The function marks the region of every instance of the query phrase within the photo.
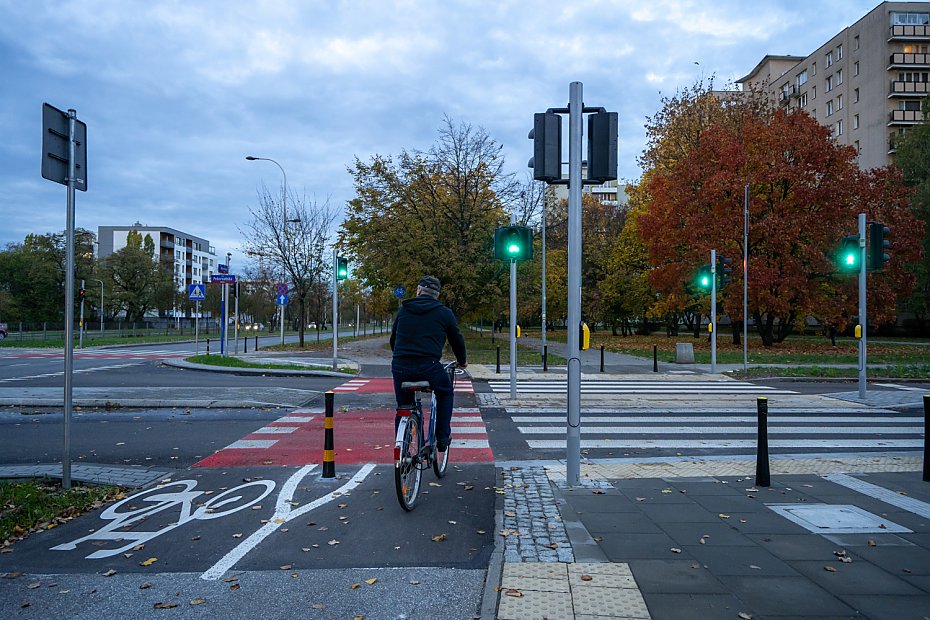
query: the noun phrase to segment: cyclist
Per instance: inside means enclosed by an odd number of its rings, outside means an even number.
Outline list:
[[[466,346],[455,317],[451,310],[438,301],[440,290],[440,281],[434,276],[426,275],[419,280],[415,297],[404,301],[393,322],[390,338],[390,345],[393,352],[392,371],[396,401],[399,408],[412,405],[414,398],[413,393],[401,390],[401,383],[407,381],[428,381],[437,399],[436,424],[437,451],[445,452],[451,440],[451,421],[453,406],[453,387],[440,361],[446,339],[451,346],[459,367],[466,368]]]

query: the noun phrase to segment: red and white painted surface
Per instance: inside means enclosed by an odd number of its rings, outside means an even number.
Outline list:
[[[324,413],[319,410],[296,410],[276,420],[196,463],[195,467],[268,466],[282,465],[297,466],[322,463],[324,440]],[[334,414],[334,449],[336,466],[343,464],[376,463],[393,463],[394,427],[395,409],[377,409],[337,410]],[[450,458],[451,462],[493,462],[493,455],[488,442],[487,431],[478,409],[455,409],[452,422],[453,441]]]
[[[348,381],[332,389],[333,392],[342,393],[393,393],[393,379],[389,378],[356,378]],[[458,379],[457,377],[454,389],[455,393],[471,394],[474,393],[473,385],[470,379]]]

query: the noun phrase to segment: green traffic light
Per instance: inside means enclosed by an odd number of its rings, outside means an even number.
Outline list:
[[[508,252],[511,254],[519,254],[521,249],[519,245],[512,243],[507,248]]]

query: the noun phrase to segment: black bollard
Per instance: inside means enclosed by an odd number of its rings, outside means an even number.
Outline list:
[[[210,355],[210,340],[208,337],[206,340],[206,355]]]
[[[334,420],[333,416],[334,410],[334,394],[331,390],[325,393],[324,444],[323,466],[322,478],[335,478],[334,450],[334,441],[333,436]]]
[[[604,345],[601,345],[600,350],[600,371],[601,373],[605,372],[605,349]]]
[[[254,338],[254,342],[253,351],[256,352],[257,352],[258,348],[258,338],[257,334]]]
[[[657,345],[653,345],[653,372],[658,372],[657,353]]]
[[[924,409],[924,423],[925,427],[924,438],[923,469],[923,481],[930,482],[930,444],[928,444],[927,433],[930,428],[930,395],[924,395],[923,399]]]
[[[547,371],[548,370],[547,363],[547,351],[548,345],[544,345],[542,359],[543,357],[543,371]]]
[[[496,373],[499,374],[500,372],[500,346],[496,346]]]
[[[757,424],[758,428],[757,451],[756,476],[756,486],[769,487],[770,483],[769,451],[768,448],[767,425],[768,404],[766,397],[757,397]]]
[[[243,338],[243,353],[247,353],[248,352],[247,343],[247,336],[244,335]]]

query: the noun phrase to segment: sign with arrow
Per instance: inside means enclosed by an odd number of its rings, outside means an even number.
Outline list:
[[[287,305],[289,301],[289,297],[287,293],[283,293],[276,296],[276,304],[282,306]]]

